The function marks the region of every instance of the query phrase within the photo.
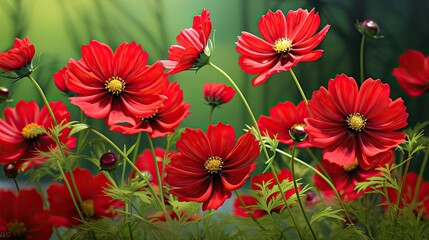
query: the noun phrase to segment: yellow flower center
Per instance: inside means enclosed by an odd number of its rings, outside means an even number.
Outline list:
[[[353,113],[349,115],[346,120],[349,128],[357,132],[363,131],[361,130],[364,129],[367,122],[367,120],[364,116],[359,113]]]
[[[359,166],[358,161],[356,158],[354,163],[350,165],[351,164],[346,164],[343,166],[344,170],[349,172],[355,169]]]
[[[121,94],[124,90],[126,85],[124,80],[123,80],[119,77],[112,77],[105,82],[105,89],[109,91],[111,93],[115,95],[117,95]]]
[[[36,123],[33,122],[28,124],[22,129],[22,133],[23,137],[30,140],[35,138],[41,135],[42,134],[41,129],[42,131],[42,126],[41,126]]]
[[[10,222],[7,226],[7,230],[13,235],[11,236],[20,237],[24,236],[25,233],[27,229],[26,228],[24,224],[24,223],[17,221],[13,221],[15,222]]]
[[[291,49],[292,45],[292,41],[286,38],[279,38],[279,39],[275,41],[273,48],[276,53],[280,53],[281,54],[286,53]]]
[[[150,116],[142,118],[139,119],[142,121],[150,121],[154,119],[157,115],[158,114],[158,110],[156,111],[155,112],[155,113]]]
[[[90,199],[85,200],[81,201],[83,202],[83,207],[85,211],[89,216],[89,217],[93,217],[95,215],[94,204],[94,200]]]
[[[222,158],[221,158],[217,156],[211,156],[213,157],[209,157],[204,164],[205,169],[211,174],[216,173],[217,173],[222,170],[223,164]]]

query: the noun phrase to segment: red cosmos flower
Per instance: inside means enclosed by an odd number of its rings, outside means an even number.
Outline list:
[[[259,20],[258,27],[263,39],[245,31],[238,38],[236,50],[240,53],[239,64],[243,71],[250,74],[258,74],[260,75],[253,79],[252,84],[256,86],[264,83],[269,77],[277,72],[286,71],[295,66],[300,62],[304,62],[315,61],[321,57],[323,50],[313,50],[325,37],[330,25],[326,25],[320,32],[316,34],[320,24],[320,18],[318,13],[314,13],[314,8],[309,13],[307,10],[299,9],[295,11],[289,11],[285,17],[281,9],[273,13],[271,10]]]
[[[366,182],[368,178],[381,175],[382,171],[375,169],[381,167],[385,167],[388,163],[390,166],[393,162],[393,150],[389,150],[379,155],[382,155],[379,163],[370,167],[368,170],[366,170],[359,166],[358,162],[352,165],[348,165],[340,166],[338,164],[327,161],[321,161],[322,166],[326,171],[340,196],[341,196],[342,200],[349,201],[354,200],[369,190],[367,189],[357,192],[355,188],[358,182]],[[314,185],[318,188],[327,196],[334,194],[334,190],[318,175],[314,175]],[[318,165],[317,169],[321,172],[321,168]]]
[[[212,106],[212,107],[216,107],[225,103],[229,102],[234,97],[235,93],[234,89],[224,84],[214,83],[206,83],[205,82],[203,91],[204,99],[208,102],[206,103]]]
[[[423,216],[429,217],[429,199],[428,195],[429,189],[429,182],[424,182],[423,178],[419,178],[418,174],[414,172],[409,172],[406,177],[405,184],[404,182],[401,198],[400,207],[411,207],[416,214],[423,210]],[[387,192],[389,199],[390,203],[396,204],[398,197],[398,191],[392,188],[387,188]],[[420,181],[420,187],[417,194],[416,201],[414,203],[414,199],[416,192],[416,188],[418,184],[418,181]],[[418,205],[413,205],[415,203]]]
[[[162,107],[163,97],[162,95],[167,86],[168,81],[161,63],[157,62],[151,66],[147,66],[148,54],[142,50],[142,47],[134,42],[130,43],[121,43],[114,53],[108,45],[92,40],[88,45],[82,45],[82,59],[76,61],[72,59],[68,62],[68,67],[66,83],[67,88],[78,96],[74,97],[70,97],[71,103],[80,107],[87,116],[98,119],[104,118],[108,126],[121,122],[125,122],[136,125],[136,117],[148,117],[154,114],[158,108]]]
[[[394,131],[406,127],[408,115],[402,99],[393,100],[389,97],[391,88],[386,84],[382,84],[380,80],[366,79],[359,90],[356,82],[353,78],[342,74],[328,82],[328,89],[322,87],[313,93],[312,97],[308,104],[309,110],[312,114],[312,118],[305,118],[306,130],[309,136],[309,142],[316,147],[323,148],[323,158],[340,166],[353,165],[357,159],[360,167],[367,169],[379,162],[382,158],[379,154],[395,147],[405,141],[405,133]]]
[[[233,214],[239,216],[247,217],[251,216],[247,213],[249,209],[252,211],[252,215],[256,218],[262,217],[268,213],[263,210],[258,210],[257,207],[258,200],[252,196],[248,195],[241,195],[242,200],[246,206],[245,209],[238,199],[234,199],[233,210]],[[271,172],[267,172],[262,174],[253,176],[251,180],[251,190],[262,190],[260,186],[264,183],[271,182],[266,186],[271,190],[276,184],[273,173]],[[284,169],[276,175],[281,183],[285,180],[292,181],[292,175],[290,171],[286,169]],[[293,188],[285,192],[285,198],[287,199],[296,193]],[[268,197],[267,202],[272,201],[277,195],[278,197],[279,192],[277,192]],[[283,205],[279,205],[272,210],[275,212],[279,212],[283,207]]]
[[[37,156],[37,151],[48,152],[57,146],[55,142],[48,135],[37,132],[37,129],[51,129],[54,123],[45,105],[40,111],[39,107],[35,101],[26,102],[21,100],[17,103],[15,108],[6,108],[4,112],[4,120],[0,119],[0,152],[0,164],[4,164],[16,162],[18,167],[27,162],[26,168],[34,167],[46,160]],[[70,121],[71,116],[63,103],[61,101],[57,102],[51,102],[50,104],[57,121],[64,124]],[[76,138],[72,136],[68,137],[70,130],[68,127],[60,131],[59,140],[70,148],[75,148]]]
[[[12,71],[16,72],[18,76],[22,77],[28,75],[31,71],[31,63],[35,53],[35,49],[34,45],[30,43],[28,36],[24,39],[15,38],[15,42],[12,47],[6,52],[0,52],[0,69],[8,72],[12,72]]]
[[[98,219],[103,216],[106,217],[113,217],[118,214],[113,210],[120,207],[123,207],[123,203],[108,196],[104,193],[104,189],[108,187],[109,181],[101,172],[94,177],[88,169],[77,168],[72,171],[76,184],[78,190],[82,199],[83,207],[81,206],[82,215],[86,210],[87,216],[93,219]],[[78,220],[80,218],[66,186],[67,185],[53,184],[47,189],[48,199],[50,206],[50,221],[56,226],[60,227],[60,226],[69,228],[82,223]],[[66,178],[69,183],[71,183],[70,173],[66,173]],[[74,190],[73,191],[76,201],[78,199]]]
[[[205,53],[205,49],[208,43],[212,25],[210,18],[210,12],[203,8],[201,15],[194,16],[192,28],[182,30],[176,38],[178,45],[172,45],[169,49],[169,60],[163,60],[161,61],[165,68],[169,70],[168,74],[170,75],[196,67],[201,67],[207,63],[208,59],[207,53]],[[205,54],[205,59],[201,63],[197,60],[201,57],[200,54]]]
[[[397,79],[400,85],[405,92],[410,96],[415,97],[420,95],[428,91],[429,87],[429,56],[425,57],[421,52],[413,50],[407,50],[404,54],[399,57],[399,68],[393,69],[392,73]]]
[[[68,69],[67,67],[63,67],[62,69],[57,72],[58,73],[53,74],[54,83],[59,90],[65,93],[68,93],[69,91],[66,84],[67,74]]]
[[[304,119],[310,116],[304,101],[301,101],[296,107],[291,101],[287,101],[282,103],[278,103],[277,105],[270,109],[270,116],[260,116],[258,123],[261,132],[268,132],[269,136],[272,138],[277,135],[277,139],[282,143],[287,144],[293,148],[294,142],[288,131],[298,125],[305,127]],[[301,142],[297,143],[297,147],[304,148],[312,146],[308,141],[308,139],[306,139]]]
[[[164,106],[157,109],[153,115],[143,118],[135,116],[136,125],[126,124],[121,125],[117,124],[111,126],[110,130],[123,133],[124,134],[133,134],[141,132],[148,132],[151,138],[163,137],[174,132],[175,130],[191,111],[187,110],[191,107],[189,103],[183,101],[183,92],[180,88],[180,85],[176,82],[171,82],[164,93],[167,98],[164,103]]]
[[[2,238],[9,239],[19,239],[40,240],[49,239],[52,234],[52,225],[48,220],[49,216],[47,211],[43,207],[43,201],[41,195],[34,189],[28,189],[20,190],[16,196],[12,190],[0,190],[0,233],[3,233]],[[11,237],[7,235],[11,233]]]
[[[179,201],[188,201],[203,202],[202,210],[213,209],[218,209],[224,202],[227,198],[231,197],[231,191],[238,189],[244,184],[250,173],[254,170],[256,163],[254,160],[259,156],[259,144],[253,135],[249,132],[240,137],[234,147],[235,137],[235,133],[234,128],[230,125],[219,123],[216,125],[209,125],[206,135],[201,129],[187,129],[182,133],[181,138],[176,144],[176,147],[179,152],[170,154],[170,164],[166,166],[166,174],[165,182],[171,186],[170,192],[178,197]]]

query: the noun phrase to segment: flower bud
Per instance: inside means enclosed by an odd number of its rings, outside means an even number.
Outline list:
[[[366,19],[366,20],[356,24],[356,27],[359,32],[364,35],[375,39],[384,37],[381,35],[379,35],[380,31],[380,27],[379,27],[378,23],[370,19]]]
[[[0,103],[8,101],[8,100],[10,96],[10,92],[7,88],[3,87],[0,86]]]
[[[105,153],[100,157],[100,166],[101,170],[108,171],[112,171],[116,169],[118,165],[118,157],[115,153],[109,152]]]
[[[7,178],[15,178],[18,174],[18,169],[15,165],[14,163],[10,163],[5,165],[4,166],[4,172]]]
[[[300,142],[304,141],[307,137],[308,136],[306,132],[305,131],[304,127],[302,125],[296,124],[289,129],[289,133],[293,141],[294,140],[296,142]]]

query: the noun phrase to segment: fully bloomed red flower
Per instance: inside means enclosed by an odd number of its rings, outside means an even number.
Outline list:
[[[234,89],[224,84],[216,83],[206,83],[204,84],[203,93],[204,99],[206,100],[207,104],[211,105],[213,108],[231,101],[235,94],[235,93]]]
[[[0,190],[0,232],[5,235],[0,234],[0,238],[11,239],[45,240],[50,238],[52,234],[52,226],[49,220],[49,215],[43,206],[43,201],[41,195],[34,189],[26,189],[18,191],[18,194],[14,194],[14,192],[10,190]]]
[[[167,99],[164,102],[164,106],[157,109],[153,115],[143,118],[136,116],[136,125],[126,124],[116,124],[111,126],[110,130],[123,133],[124,134],[133,134],[141,132],[148,132],[151,138],[163,137],[174,132],[176,128],[177,128],[190,112],[189,110],[190,106],[187,102],[183,101],[183,92],[180,88],[180,85],[176,82],[171,82],[164,93]]]
[[[213,209],[217,209],[223,204],[225,200],[231,197],[231,191],[235,190],[241,187],[254,169],[256,164],[255,160],[259,154],[259,144],[253,135],[249,132],[240,137],[235,145],[235,133],[234,128],[230,125],[219,123],[216,125],[208,125],[207,135],[201,129],[187,129],[182,133],[181,138],[176,144],[178,152],[170,154],[170,164],[166,166],[166,174],[165,182],[171,186],[170,193],[177,196],[180,201],[188,201],[203,202],[202,210]]]
[[[57,146],[53,139],[47,135],[36,131],[42,128],[51,129],[54,124],[46,105],[41,110],[35,101],[26,102],[20,99],[15,108],[8,107],[4,111],[4,120],[0,118],[0,164],[17,163],[18,168],[26,161],[28,165],[26,168],[37,166],[47,159],[37,157],[37,151],[48,152]],[[65,123],[69,122],[71,118],[70,114],[67,110],[66,106],[61,101],[57,102],[51,102],[50,105],[58,123]],[[68,137],[70,130],[68,127],[60,131],[59,140],[70,148],[75,148],[76,138],[72,136]]]
[[[340,166],[338,164],[327,161],[321,161],[322,166],[329,176],[337,191],[340,195],[342,199],[346,201],[350,201],[354,200],[369,190],[370,189],[366,189],[359,192],[355,190],[357,183],[362,182],[366,182],[368,177],[381,176],[382,172],[376,168],[382,167],[386,167],[386,164],[392,165],[393,161],[393,150],[389,150],[383,153],[379,163],[370,167],[368,170],[366,170],[359,166],[358,162],[352,165],[348,165]],[[314,175],[314,185],[322,191],[324,195],[329,196],[334,194],[334,190],[318,175]],[[322,172],[323,172],[321,168],[317,165],[317,169]]]
[[[429,217],[429,199],[428,195],[429,189],[429,182],[425,182],[424,179],[420,178],[417,173],[413,172],[409,172],[406,177],[405,183],[403,185],[402,194],[401,196],[400,207],[412,207],[414,212],[417,214],[421,211],[423,211],[422,216]],[[387,188],[387,192],[389,200],[394,205],[398,199],[399,192],[391,187]],[[415,200],[417,205],[413,205],[414,199],[416,193],[416,189],[418,184],[418,181],[420,181],[420,187],[417,193],[416,199]]]
[[[115,211],[116,208],[123,207],[123,203],[110,197],[105,194],[105,189],[110,184],[108,179],[101,172],[94,177],[88,169],[76,168],[72,172],[84,206],[80,205],[82,214],[86,211],[87,215],[86,218],[97,219],[103,216],[106,217],[113,217],[118,214]],[[58,227],[65,227],[69,228],[75,225],[81,224],[79,215],[74,205],[71,197],[65,184],[51,184],[47,190],[49,205],[50,203],[50,219],[53,224]],[[71,178],[69,173],[66,173],[66,180],[71,184]],[[78,201],[75,190],[73,191],[76,201]]]
[[[421,52],[413,50],[407,50],[404,54],[399,57],[399,67],[392,70],[392,74],[395,76],[403,90],[409,95],[415,97],[421,95],[429,90],[429,56],[425,57]]]
[[[18,73],[27,74],[31,72],[31,70],[27,69],[30,66],[31,69],[31,63],[35,53],[35,49],[34,45],[30,43],[28,36],[23,39],[15,38],[15,42],[12,47],[6,52],[0,52],[0,69],[9,72],[13,71],[20,75],[22,75]]]
[[[299,126],[305,127],[304,119],[310,116],[304,101],[301,101],[296,107],[291,101],[285,101],[287,102],[279,103],[270,109],[270,116],[260,116],[258,121],[258,125],[262,133],[267,132],[272,139],[276,135],[279,142],[290,145],[288,146],[293,148],[294,142],[289,133],[290,129]],[[308,139],[306,139],[301,142],[297,143],[297,147],[304,148],[312,146],[308,141]]]
[[[258,200],[252,196],[248,195],[241,195],[241,197],[246,207],[245,209],[238,198],[234,200],[233,209],[234,216],[235,215],[247,217],[251,216],[247,212],[250,210],[255,218],[261,217],[267,214],[267,211],[257,209],[257,206]],[[276,184],[273,173],[271,172],[267,172],[262,174],[253,176],[251,180],[251,189],[260,191],[263,183],[271,182],[267,185],[268,189],[272,189]],[[291,173],[288,169],[284,169],[276,175],[280,182],[287,180],[291,182],[293,178]],[[293,188],[284,193],[286,199],[290,198],[292,195],[297,194]],[[281,193],[278,191],[268,197],[267,202],[271,201]],[[279,212],[283,207],[283,203],[272,210],[275,212]]]
[[[275,12],[270,11],[259,19],[258,28],[262,36],[262,39],[248,32],[243,32],[238,38],[236,50],[240,53],[239,64],[243,71],[250,74],[260,74],[251,82],[254,86],[262,84],[272,75],[278,72],[289,70],[300,62],[304,62],[315,61],[321,57],[323,50],[313,50],[325,37],[330,26],[326,25],[320,32],[316,33],[320,23],[320,16],[312,9],[309,13],[307,10],[299,9],[295,11],[289,11],[286,17],[280,9]]]
[[[212,28],[212,24],[210,18],[210,12],[203,8],[201,15],[194,16],[192,28],[184,29],[180,33],[176,38],[178,45],[172,45],[169,49],[169,60],[163,60],[161,61],[165,68],[169,70],[168,74],[171,75],[186,70],[196,67],[201,67],[207,62],[202,62],[198,63],[198,58],[201,58],[200,54],[203,54],[209,40],[210,34]],[[207,58],[210,56],[206,56]]]
[[[376,164],[383,158],[381,154],[405,141],[405,133],[395,131],[407,126],[407,117],[406,108],[401,98],[392,101],[390,97],[390,87],[379,80],[366,79],[358,91],[356,80],[343,74],[337,76],[328,82],[328,89],[322,87],[313,93],[312,97],[307,106],[313,117],[305,119],[306,129],[309,136],[309,142],[315,147],[323,148],[323,158],[340,166],[353,166],[357,158],[360,167],[367,169]]]
[[[167,87],[168,81],[161,63],[157,62],[150,66],[146,66],[148,59],[148,54],[143,51],[142,47],[134,42],[120,44],[114,53],[108,45],[92,40],[89,45],[82,45],[82,59],[77,61],[73,59],[69,61],[66,79],[66,85],[69,90],[78,95],[74,97],[70,97],[71,103],[79,106],[86,115],[93,118],[100,119],[104,118],[106,123],[110,126],[116,123],[125,122],[136,125],[136,117],[144,118],[153,115],[163,104],[164,96],[161,96]]]

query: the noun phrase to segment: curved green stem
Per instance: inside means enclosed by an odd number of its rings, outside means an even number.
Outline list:
[[[407,161],[405,167],[401,181],[400,186],[398,197],[396,200],[395,207],[396,205],[396,214],[394,222],[394,226],[396,226],[397,222],[398,221],[400,204],[402,199],[403,189],[406,179],[410,165],[411,161],[411,157],[409,156],[406,161]]]
[[[289,71],[299,91],[303,100],[304,100],[305,104],[308,105],[308,101],[302,88],[297,78],[292,69],[289,70]]]
[[[19,185],[16,179],[17,178],[13,178],[14,183],[17,190],[18,193],[20,190]]]
[[[362,84],[364,80],[364,54],[365,38],[365,34],[362,34],[361,42],[360,47],[360,83]]]
[[[253,215],[249,210],[247,213],[251,218],[262,230],[266,230]],[[234,191],[236,195],[238,200],[239,200],[241,206],[243,206],[243,208],[247,210],[247,209],[246,205],[238,192],[238,191],[234,190],[236,191]]]
[[[55,125],[58,125],[58,123],[56,119],[52,109],[49,104],[49,102],[46,97],[43,91],[40,86],[34,78],[30,75],[26,76],[30,79],[38,91],[42,99],[50,114]]]
[[[211,123],[212,118],[214,110],[216,107],[213,105],[212,104],[208,119],[208,125],[212,124]]]
[[[165,213],[165,207],[163,190],[163,186],[162,181],[161,174],[159,170],[157,159],[153,142],[149,134],[147,132],[147,136],[151,151],[155,167],[155,169],[157,176],[158,183],[159,189],[159,193],[161,201],[162,207]],[[167,215],[165,215],[166,217],[167,219]]]
[[[307,216],[303,206],[301,200],[299,193],[298,187],[296,182],[295,167],[294,169],[295,154],[297,142],[295,141],[292,149],[291,160],[291,170],[294,188],[297,198],[298,203],[301,211],[312,235],[313,239],[317,239],[313,229]]]

